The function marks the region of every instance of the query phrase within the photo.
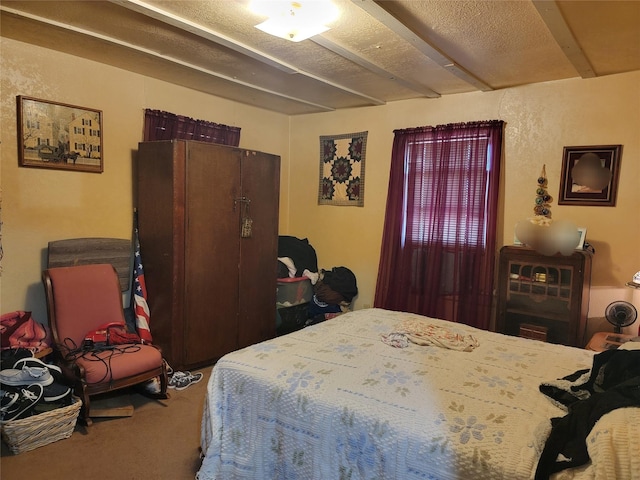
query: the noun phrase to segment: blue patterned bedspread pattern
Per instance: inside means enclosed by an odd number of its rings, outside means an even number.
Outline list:
[[[469,479],[512,480],[533,478],[538,458],[550,429],[550,419],[566,414],[538,390],[540,384],[592,366],[593,352],[488,332],[445,321],[379,309],[366,309],[344,314],[336,318],[226,355],[213,367],[204,408],[201,439],[203,460],[197,480],[300,480]],[[381,342],[381,335],[391,333],[397,324],[412,317],[475,337],[480,345],[471,352],[449,350],[444,347],[411,345],[399,349]],[[558,478],[594,478],[589,466],[562,473]],[[606,433],[595,428],[589,438]]]

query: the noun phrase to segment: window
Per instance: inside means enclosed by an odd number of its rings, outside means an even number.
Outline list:
[[[503,121],[494,120],[408,129],[395,131],[379,270],[374,305],[381,308],[406,311],[468,324],[480,328],[489,328],[492,301]]]
[[[440,242],[446,245],[463,244],[484,246],[486,242],[486,218],[485,214],[487,189],[485,184],[491,155],[487,136],[474,144],[464,136],[447,140],[459,144],[458,148],[452,149],[443,148],[447,142],[436,140],[419,141],[407,146],[406,154],[407,170],[407,182],[414,181],[418,184],[412,187],[414,208],[411,212],[405,207],[406,221],[412,223],[408,240],[413,244]],[[472,162],[474,148],[487,152],[486,162]],[[429,227],[432,219],[437,215],[441,215],[441,228],[436,230]],[[429,159],[441,157],[442,161],[436,164]],[[442,165],[446,165],[446,176],[441,174]],[[456,154],[459,158],[450,158],[452,154]],[[441,202],[445,203],[445,208],[440,208]]]

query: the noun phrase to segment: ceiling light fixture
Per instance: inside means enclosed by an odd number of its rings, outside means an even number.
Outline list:
[[[295,1],[277,0],[253,0],[250,5],[250,9],[256,13],[270,18],[255,27],[274,36],[295,42],[299,42],[313,36],[324,32],[330,29],[326,24],[330,23],[338,18],[340,10],[329,0],[299,0]]]

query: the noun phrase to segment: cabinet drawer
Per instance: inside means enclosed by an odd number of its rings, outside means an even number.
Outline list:
[[[519,335],[520,337],[532,339],[539,340],[546,342],[548,337],[547,332],[548,328],[535,325],[527,324],[520,324]]]

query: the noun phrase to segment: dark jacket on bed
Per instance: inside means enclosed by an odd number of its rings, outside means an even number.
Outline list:
[[[586,464],[590,460],[586,444],[586,438],[597,421],[605,414],[617,408],[632,407],[640,407],[640,350],[608,350],[594,356],[593,364],[589,378],[585,383],[572,386],[568,391],[542,384],[540,388],[542,393],[567,406],[569,411],[565,417],[551,419],[552,428],[538,463],[535,480],[548,479],[552,473]],[[578,390],[587,391],[589,397],[580,399],[572,394]],[[581,371],[566,377],[567,381],[576,378]],[[557,460],[560,453],[569,460]]]

